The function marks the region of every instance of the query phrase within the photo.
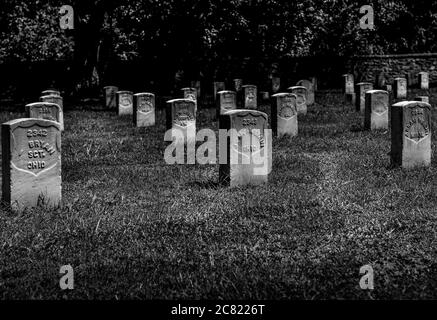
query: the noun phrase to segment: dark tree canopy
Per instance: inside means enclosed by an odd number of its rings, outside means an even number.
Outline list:
[[[71,0],[4,0],[0,10],[0,62],[63,60],[71,61],[77,75],[76,82],[93,82],[92,78],[106,73],[110,61],[148,61],[155,66],[162,66],[167,70],[187,70],[196,76],[198,65],[219,65],[223,61],[234,59],[272,57],[276,59],[293,56],[346,56],[362,54],[386,54],[437,51],[437,2],[424,0],[398,0],[394,1],[376,0],[366,2],[354,0],[299,0],[293,1],[263,0]],[[66,31],[59,27],[59,8],[66,3],[75,9],[75,29]],[[362,30],[359,26],[360,15],[359,8],[365,4],[372,4],[375,14],[375,30]]]

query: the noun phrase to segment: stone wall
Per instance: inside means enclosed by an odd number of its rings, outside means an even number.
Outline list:
[[[391,84],[396,77],[403,77],[407,78],[409,86],[418,86],[418,73],[422,71],[429,72],[430,85],[437,86],[437,53],[425,53],[423,54],[410,54],[388,55],[380,55],[360,56],[349,58],[346,64],[346,72],[355,74],[356,82],[361,81],[368,81],[377,84],[385,81],[386,83]]]

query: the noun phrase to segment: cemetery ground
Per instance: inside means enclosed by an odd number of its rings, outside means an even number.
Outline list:
[[[299,135],[291,140],[284,138],[273,140],[273,169],[266,186],[229,188],[218,185],[218,165],[166,165],[163,158],[164,152],[165,115],[162,108],[157,113],[157,127],[134,128],[130,117],[119,117],[112,112],[98,110],[98,103],[85,103],[66,110],[62,146],[63,209],[54,210],[34,209],[17,215],[2,207],[0,217],[0,299],[39,299],[313,299],[429,299],[437,297],[437,175],[436,138],[433,138],[432,168],[408,170],[390,168],[390,135],[388,131],[373,132],[363,131],[363,116],[355,112],[353,107],[344,105],[341,92],[319,92],[316,105],[308,107],[308,115],[299,118]],[[74,268],[74,290],[61,291],[59,268],[68,264]],[[360,290],[360,267],[371,264],[374,271],[374,291]],[[204,109],[199,106],[198,128],[217,128],[214,108]],[[0,122],[22,117],[21,113],[1,110]],[[437,114],[433,114],[433,137],[437,137]],[[436,105],[436,92],[434,88],[430,104]],[[270,107],[263,105],[259,109],[268,111]]]

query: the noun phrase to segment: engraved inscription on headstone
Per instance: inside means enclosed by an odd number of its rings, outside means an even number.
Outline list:
[[[2,170],[3,174],[2,179],[3,200],[15,210],[20,211],[40,205],[44,205],[48,207],[58,207],[61,203],[61,135],[59,123],[53,121],[40,119],[29,119],[18,119],[2,124]]]
[[[119,116],[128,115],[133,115],[133,93],[129,91],[118,91],[116,94],[116,99],[117,103],[118,113]]]
[[[364,125],[365,129],[370,130],[376,130],[381,129],[388,130],[388,115],[389,95],[387,91],[379,90],[370,90],[366,92],[365,99],[365,110]]]
[[[166,124],[167,130],[173,129],[182,131],[186,143],[190,143],[192,138],[195,140],[196,125],[196,121],[195,102],[190,99],[175,99],[167,101],[166,118]]]
[[[243,87],[242,85],[243,91],[243,98],[244,106],[243,104],[244,109],[249,109],[253,110],[257,109],[258,105],[257,100],[257,87],[254,85],[244,85]]]
[[[254,186],[268,182],[268,175],[271,170],[272,151],[271,144],[271,134],[267,132],[268,126],[268,118],[266,114],[255,110],[243,110],[239,109],[230,111],[222,115],[220,121],[220,129],[224,129],[236,133],[233,135],[229,133],[226,145],[227,155],[227,163],[220,163],[219,178],[221,183],[232,187],[250,184]]]
[[[63,125],[61,115],[62,115],[62,111],[59,105],[54,103],[44,102],[39,102],[26,105],[25,108],[27,118],[32,118],[43,119],[58,122],[61,127],[61,132],[63,129]]]
[[[298,134],[297,104],[297,97],[295,94],[287,93],[279,93],[272,96],[272,129],[275,136],[281,137],[285,135],[292,137]]]
[[[65,130],[64,129],[64,123],[63,104],[63,99],[61,96],[57,95],[49,95],[47,96],[42,96],[40,99],[40,101],[44,102],[53,103],[59,105],[60,109],[59,120],[60,125],[61,123],[61,131]]]
[[[365,108],[365,95],[367,91],[372,90],[373,90],[373,84],[368,82],[361,82],[356,84],[356,95],[357,93],[356,100],[356,111],[359,112],[364,112]]]
[[[155,95],[151,93],[138,93],[134,95],[134,102],[133,107],[134,105],[133,117],[134,125],[137,127],[146,127],[155,125]]]
[[[431,107],[428,103],[412,101],[403,101],[393,105],[391,109],[391,156],[392,164],[406,168],[410,168],[424,166],[430,166],[431,162]]]
[[[296,100],[297,106],[297,110],[298,114],[306,115],[307,113],[307,100],[308,92],[306,88],[302,86],[295,86],[288,88],[288,92],[295,94],[297,97],[297,102]]]

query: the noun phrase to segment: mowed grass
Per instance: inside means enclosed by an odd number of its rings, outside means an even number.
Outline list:
[[[432,167],[408,171],[390,168],[390,132],[367,132],[362,130],[363,117],[344,104],[341,93],[325,92],[317,96],[318,104],[309,108],[308,116],[299,118],[299,136],[293,139],[274,139],[273,168],[268,184],[256,187],[227,188],[218,185],[218,165],[166,165],[163,158],[164,150],[165,115],[161,109],[158,113],[158,126],[151,128],[133,128],[130,118],[121,118],[109,112],[85,110],[83,105],[66,113],[62,155],[63,209],[49,211],[41,208],[17,214],[2,208],[0,216],[0,298],[5,299],[329,299],[437,299],[437,170],[436,143],[434,138]],[[374,268],[375,289],[370,293],[359,288],[360,267],[368,264]],[[71,291],[59,290],[60,266],[68,264],[74,268],[75,289]],[[218,128],[214,119],[215,109],[200,110],[198,128]],[[20,113],[0,112],[1,122],[20,117]],[[437,120],[433,114],[433,137],[437,137]],[[437,104],[435,90],[431,102]],[[266,104],[261,109],[270,110]]]

